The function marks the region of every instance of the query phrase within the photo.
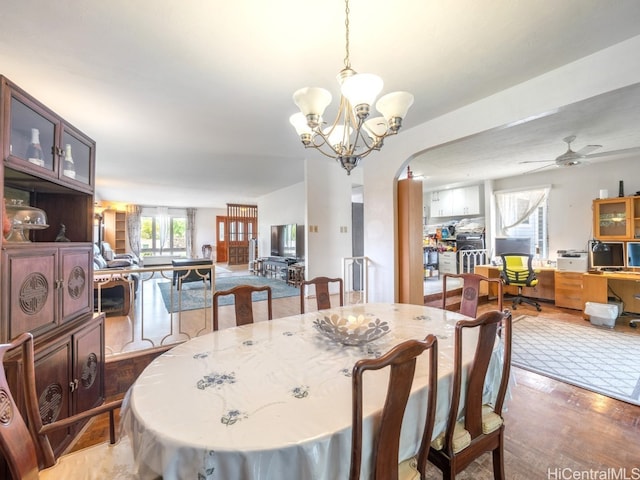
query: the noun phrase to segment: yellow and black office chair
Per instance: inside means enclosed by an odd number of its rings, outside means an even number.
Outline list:
[[[534,300],[522,295],[522,287],[534,287],[539,283],[532,265],[533,255],[529,254],[512,253],[500,254],[502,261],[502,268],[500,275],[506,286],[513,285],[518,287],[518,295],[512,299],[512,309],[515,310],[519,304],[526,303],[535,307],[537,311],[541,311],[541,307],[539,303]]]

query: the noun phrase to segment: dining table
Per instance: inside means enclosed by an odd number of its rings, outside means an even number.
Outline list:
[[[148,365],[126,393],[121,414],[121,426],[130,438],[140,478],[241,480],[332,480],[348,478],[351,446],[352,400],[352,368],[359,359],[380,356],[402,341],[436,335],[438,342],[438,388],[434,437],[444,430],[450,406],[450,385],[453,369],[455,323],[466,317],[458,313],[427,306],[393,303],[370,303],[331,308],[207,333],[171,348]],[[417,453],[427,408],[428,354],[419,358],[403,424],[399,459],[409,458]],[[372,457],[373,433],[387,388],[388,374],[386,370],[365,373],[362,478],[369,478]],[[326,330],[326,324],[353,322],[369,325],[372,338],[359,344],[346,344]],[[495,354],[485,387],[485,401],[490,402],[495,395],[500,377],[500,355]],[[477,335],[474,329],[465,329],[463,361],[467,365],[473,356]],[[495,353],[502,341],[497,336]]]

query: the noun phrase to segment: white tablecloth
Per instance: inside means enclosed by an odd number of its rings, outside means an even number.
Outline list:
[[[172,349],[156,359],[147,367],[128,392],[122,414],[123,425],[131,439],[142,479],[161,475],[166,479],[208,479],[277,480],[294,479],[332,480],[348,477],[351,445],[351,373],[354,363],[361,358],[383,354],[396,344],[410,338],[423,338],[431,332],[439,338],[439,380],[435,435],[444,429],[448,409],[449,383],[453,365],[453,334],[456,321],[466,317],[434,308],[403,304],[367,304],[337,308],[222,330],[193,339]],[[328,340],[313,327],[313,320],[329,314],[348,315],[366,315],[390,323],[390,333],[365,346],[347,347]],[[400,458],[409,458],[418,447],[425,404],[426,371],[419,363],[403,430]],[[365,376],[365,435],[363,477],[367,479],[372,423],[386,389],[387,372],[368,372]],[[475,339],[469,338],[470,349],[475,348]]]

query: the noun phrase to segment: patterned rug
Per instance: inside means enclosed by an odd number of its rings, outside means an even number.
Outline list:
[[[613,398],[640,406],[640,334],[619,332],[603,327],[597,327],[589,324],[579,325],[546,318],[523,315],[513,319],[513,335],[512,364],[519,367]]]
[[[205,284],[199,281],[183,284],[180,292],[168,282],[162,282],[157,284],[168,312],[172,313],[180,310],[185,311],[205,308]],[[216,290],[226,290],[238,285],[247,285],[260,286],[267,285],[272,288],[272,299],[295,296],[299,296],[299,289],[288,285],[284,281],[275,279],[249,275],[251,276],[232,276],[216,278]],[[219,306],[234,304],[233,296],[219,297]],[[267,292],[258,292],[253,294],[253,301],[267,300]],[[207,282],[206,287],[206,307],[212,307],[212,296]],[[171,310],[171,290],[173,290],[173,310]]]

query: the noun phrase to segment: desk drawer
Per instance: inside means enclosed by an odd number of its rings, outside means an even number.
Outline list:
[[[582,289],[583,289],[582,283],[583,273],[577,272],[563,272],[555,271],[555,304],[559,307],[581,310],[584,308]]]

